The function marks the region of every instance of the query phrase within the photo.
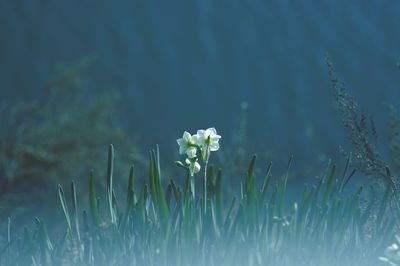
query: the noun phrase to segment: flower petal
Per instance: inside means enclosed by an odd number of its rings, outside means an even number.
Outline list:
[[[181,146],[185,143],[187,142],[182,138],[179,139],[177,139],[177,142],[179,146]]]
[[[194,147],[188,147],[186,151],[188,157],[191,158],[195,157],[197,152],[197,149]]]
[[[213,127],[211,128],[209,128],[206,130],[209,135],[216,135],[217,133],[215,128]]]
[[[205,132],[205,130],[199,130],[198,129],[197,134],[200,138],[204,138]]]
[[[217,151],[219,148],[219,143],[218,142],[214,142],[212,143],[211,143],[209,147],[210,149],[210,151]]]
[[[200,138],[198,134],[196,134],[192,136],[191,140],[193,144],[198,144],[199,145]]]
[[[189,132],[185,131],[183,134],[183,139],[187,141],[189,141],[191,138],[191,134]]]
[[[216,135],[212,136],[210,136],[210,141],[213,142],[218,142],[221,137],[222,136]]]
[[[197,162],[196,161],[193,165],[193,171],[194,173],[198,173],[200,171],[201,167],[199,163]]]
[[[187,149],[186,145],[181,145],[179,148],[179,154],[185,154],[187,150]]]

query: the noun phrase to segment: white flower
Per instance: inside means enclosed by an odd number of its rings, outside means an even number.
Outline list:
[[[218,135],[215,128],[209,128],[205,130],[198,130],[196,135],[195,136],[197,144],[201,146],[201,148],[205,150],[206,151],[217,151],[219,148],[219,140],[222,136]]]
[[[195,160],[186,159],[185,161],[189,168],[190,174],[192,176],[200,171],[201,167],[199,163],[198,164],[197,159]]]
[[[176,140],[179,146],[179,154],[187,154],[188,158],[185,160],[187,166],[183,166],[190,170],[190,173],[192,176],[200,171],[201,166],[198,162],[199,157],[196,154],[199,149],[201,153],[202,160],[207,165],[211,152],[219,150],[219,140],[222,136],[218,135],[215,128],[209,128],[205,130],[198,130],[197,134],[193,135],[186,131],[183,134],[182,138]],[[181,167],[184,165],[181,163],[176,164]]]
[[[197,144],[197,138],[196,136],[192,136],[190,133],[185,131],[183,134],[182,138],[176,140],[179,146],[179,152],[180,154],[184,154],[186,153],[189,158],[192,158],[196,156],[197,149],[195,145]]]

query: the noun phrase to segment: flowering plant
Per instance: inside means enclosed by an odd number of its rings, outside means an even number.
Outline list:
[[[219,150],[219,141],[221,137],[217,132],[215,128],[209,128],[205,130],[198,130],[196,134],[192,135],[186,131],[183,134],[182,138],[176,140],[179,146],[179,154],[186,154],[188,158],[185,161],[186,167],[189,171],[191,176],[199,172],[201,168],[200,164],[197,162],[200,157],[196,154],[201,154],[201,158],[206,165],[207,165],[211,152]],[[184,164],[179,163],[179,165],[184,166]]]
[[[179,154],[186,154],[188,158],[185,159],[185,164],[179,161],[176,162],[177,165],[184,168],[188,170],[189,175],[188,176],[190,184],[192,196],[194,197],[194,185],[193,176],[201,170],[201,166],[199,162],[198,162],[200,158],[204,163],[204,167],[203,192],[204,212],[206,212],[207,206],[207,167],[211,152],[217,151],[219,148],[219,141],[221,137],[217,132],[215,128],[209,128],[205,130],[201,129],[197,131],[196,135],[192,135],[188,132],[186,130],[183,134],[182,138],[176,140],[179,146]]]

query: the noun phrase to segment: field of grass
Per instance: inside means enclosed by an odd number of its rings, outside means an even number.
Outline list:
[[[205,173],[193,174],[185,164],[177,163],[181,167],[188,169],[185,184],[178,184],[173,180],[164,180],[161,175],[160,160],[158,147],[150,152],[148,181],[143,185],[136,184],[134,166],[130,169],[126,195],[117,195],[114,188],[118,178],[113,176],[114,158],[114,149],[111,144],[108,155],[107,188],[104,192],[96,191],[97,178],[91,172],[89,180],[89,203],[77,201],[77,189],[73,181],[68,189],[59,186],[60,207],[65,215],[65,233],[59,236],[49,235],[44,221],[35,217],[36,224],[35,228],[24,228],[22,235],[12,235],[13,225],[9,220],[8,231],[1,246],[0,265],[274,265],[278,266],[289,265],[362,265],[366,266],[387,265],[382,256],[395,260],[396,245],[392,245],[397,228],[395,187],[388,182],[383,195],[371,196],[371,189],[360,188],[349,192],[344,189],[354,173],[349,167],[351,158],[349,156],[345,169],[337,169],[334,164],[329,165],[326,173],[312,185],[306,186],[298,199],[288,205],[286,188],[290,171],[290,159],[286,175],[279,177],[272,177],[270,164],[264,176],[255,176],[256,155],[251,158],[245,179],[239,184],[241,193],[229,199],[224,191],[223,171],[210,165]],[[194,178],[205,178],[205,185],[195,188]],[[388,180],[393,180],[388,169],[387,174]],[[86,211],[82,206],[90,206]]]

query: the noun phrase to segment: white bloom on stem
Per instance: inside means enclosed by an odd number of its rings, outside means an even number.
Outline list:
[[[197,144],[197,138],[196,136],[192,136],[190,133],[185,131],[183,134],[182,138],[176,140],[179,146],[179,152],[180,154],[184,154],[186,153],[189,158],[192,158],[196,156],[197,149],[195,145]]]
[[[219,148],[219,140],[222,136],[218,135],[215,128],[209,128],[205,130],[198,130],[196,135],[195,136],[196,141],[199,146],[201,147],[202,151],[203,158],[207,158],[208,157],[210,152],[213,151],[217,151]]]
[[[201,167],[199,163],[197,162],[197,158],[196,160],[190,159],[186,159],[185,161],[188,166],[190,173],[191,177],[192,176],[200,171]]]

